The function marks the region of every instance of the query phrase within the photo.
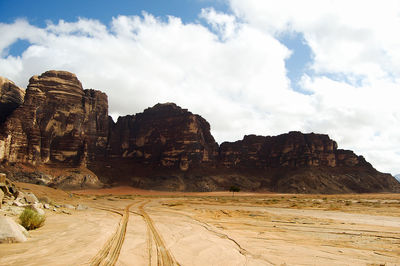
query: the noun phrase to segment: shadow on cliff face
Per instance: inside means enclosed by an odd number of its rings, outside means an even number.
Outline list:
[[[81,188],[102,185],[98,178],[107,185],[125,184],[148,189],[184,191],[204,191],[227,190],[233,185],[247,191],[268,191],[302,193],[400,192],[400,184],[391,176],[378,172],[362,157],[349,150],[338,149],[335,141],[323,134],[292,132],[275,136],[263,136],[249,135],[235,142],[216,143],[210,131],[210,124],[202,117],[172,103],[157,104],[137,114],[119,117],[116,123],[108,116],[108,99],[106,94],[92,89],[85,90],[75,74],[64,71],[48,71],[38,76],[33,76],[29,81],[26,93],[4,78],[0,78],[0,107],[10,110],[1,114],[6,120],[0,127],[0,155],[1,167],[15,180],[65,188]]]
[[[45,185],[50,187],[54,187],[62,189],[75,189],[98,188],[103,187],[103,183],[100,182],[95,174],[86,168],[65,168],[46,166],[33,166],[28,164],[12,163],[14,164],[2,165],[0,167],[0,172],[6,173],[9,179],[20,182],[29,183],[40,185]]]
[[[339,168],[327,167],[315,167],[311,166],[302,168],[284,167],[266,169],[248,168],[240,168],[232,169],[220,166],[190,168],[186,171],[162,167],[150,166],[134,163],[130,160],[111,160],[97,165],[90,169],[106,184],[110,186],[127,185],[139,188],[166,191],[204,192],[228,190],[233,185],[240,187],[242,191],[298,193],[319,193],[326,194],[349,193],[396,192],[400,192],[400,183],[394,180],[391,175],[379,173],[374,168],[356,167],[343,167]]]
[[[25,92],[23,90],[7,79],[0,77],[0,126],[4,123],[9,116],[23,103],[24,99]]]

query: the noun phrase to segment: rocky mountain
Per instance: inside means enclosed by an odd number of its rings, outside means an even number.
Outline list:
[[[101,185],[98,176],[102,182],[110,184],[123,183],[145,188],[187,191],[206,191],[226,189],[235,184],[244,190],[313,193],[390,192],[400,192],[400,185],[391,175],[378,172],[362,157],[350,151],[338,149],[337,144],[326,135],[291,132],[277,136],[246,136],[240,141],[217,144],[210,132],[210,125],[205,119],[172,103],[158,104],[137,114],[120,117],[115,123],[108,115],[107,95],[98,91],[83,89],[81,83],[74,74],[62,71],[48,71],[39,76],[32,77],[27,88],[23,103],[17,101],[17,108],[9,113],[0,127],[0,167],[15,179],[66,187],[80,187]]]
[[[59,167],[86,167],[87,160],[93,160],[98,156],[104,155],[107,141],[108,129],[108,106],[107,97],[104,93],[93,90],[83,90],[81,83],[74,74],[63,71],[48,71],[39,76],[33,76],[29,82],[23,103],[9,116],[0,129],[0,161],[11,163],[26,163],[37,166],[44,165]]]
[[[215,161],[218,155],[218,146],[210,132],[210,126],[208,122],[199,115],[194,115],[186,110],[179,107],[172,103],[166,104],[158,104],[151,108],[146,109],[144,112],[133,116],[120,117],[117,122],[111,126],[109,143],[108,156],[116,158],[129,158],[137,162],[148,164],[158,164],[165,167],[176,167],[185,172],[190,167],[207,164]]]
[[[398,174],[394,176],[400,183],[400,174]]]
[[[220,162],[227,168],[234,169],[253,177],[259,176],[258,180],[262,180],[263,185],[274,191],[317,193],[326,193],[355,192],[360,193],[378,191],[398,191],[399,187],[389,174],[383,174],[375,170],[362,156],[358,156],[351,151],[337,149],[337,143],[326,135],[310,133],[306,134],[299,132],[289,132],[289,133],[271,137],[255,136],[256,135],[245,136],[243,140],[231,143],[222,143],[220,147]]]
[[[226,189],[235,184],[245,190],[269,190],[281,192],[312,193],[338,193],[390,191],[400,191],[400,186],[391,175],[379,173],[362,156],[358,156],[351,151],[338,149],[337,144],[326,135],[294,132],[271,137],[250,135],[237,142],[225,142],[218,146],[210,132],[210,125],[201,117],[170,103],[156,105],[138,114],[119,118],[116,123],[110,122],[110,134],[105,161],[97,161],[90,165],[92,171],[99,174],[104,180],[124,182],[138,187],[156,189],[205,191]]]

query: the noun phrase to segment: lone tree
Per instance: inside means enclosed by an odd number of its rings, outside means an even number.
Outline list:
[[[241,191],[239,190],[241,189],[237,186],[234,185],[230,187],[229,191],[232,192],[232,196],[234,197],[234,193],[237,192]]]

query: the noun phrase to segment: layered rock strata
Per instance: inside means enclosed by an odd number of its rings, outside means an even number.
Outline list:
[[[263,169],[268,168],[289,167],[326,166],[330,167],[353,166],[366,163],[365,159],[361,156],[357,156],[351,151],[337,149],[337,143],[329,138],[328,135],[316,134],[304,134],[300,132],[290,132],[279,136],[269,137],[250,135],[246,136],[240,141],[222,143],[220,147],[219,158],[222,165],[229,168],[258,168]]]
[[[83,90],[81,83],[74,74],[62,71],[48,71],[39,76],[35,76],[30,79],[24,102],[6,121],[2,131],[2,138],[0,142],[0,160],[5,160],[9,162],[26,162],[34,165],[43,163],[73,166],[86,165],[86,162],[104,154],[107,142],[108,128],[108,106],[107,97],[104,93],[93,90]]]
[[[85,167],[88,160],[94,160],[98,157],[104,156],[107,142],[108,128],[108,106],[107,97],[103,92],[92,90],[83,90],[81,83],[74,74],[63,71],[48,71],[39,76],[33,76],[30,80],[25,94],[24,103],[17,108],[5,121],[0,132],[0,161],[12,163],[27,163],[38,166],[43,164],[64,167]]]
[[[159,104],[147,109],[142,113],[120,117],[115,123],[108,115],[107,95],[95,90],[83,90],[81,83],[74,74],[63,71],[48,71],[39,76],[35,76],[31,78],[22,104],[15,100],[20,105],[6,117],[0,129],[0,167],[16,180],[37,182],[43,184],[68,188],[100,185],[97,176],[107,183],[119,183],[124,182],[138,187],[167,190],[183,190],[206,191],[226,189],[235,184],[245,190],[312,193],[391,192],[400,192],[400,185],[392,176],[376,171],[362,156],[358,156],[351,151],[338,149],[337,144],[326,135],[291,132],[274,137],[250,135],[237,142],[224,142],[219,146],[211,135],[209,123],[203,118],[171,103]],[[18,90],[13,87],[13,97],[7,98],[18,99]],[[12,165],[12,163],[24,163],[31,166]]]
[[[224,168],[232,169],[260,182],[260,188],[266,187],[270,190],[276,191],[300,193],[353,193],[378,192],[393,191],[400,192],[400,184],[390,175],[381,173],[374,169],[371,164],[366,161],[363,156],[358,156],[350,150],[337,149],[337,143],[326,135],[310,133],[306,134],[299,132],[289,132],[289,133],[271,137],[258,136],[254,135],[245,136],[241,141],[221,143],[219,154],[219,162]]]
[[[367,192],[400,191],[400,185],[390,175],[378,173],[362,156],[358,156],[351,151],[338,149],[337,144],[326,135],[310,133],[291,132],[277,136],[262,136],[250,135],[239,141],[222,143],[219,147],[215,142],[210,132],[210,126],[203,118],[173,104],[157,104],[157,105],[133,116],[120,117],[116,123],[110,123],[110,134],[106,161],[93,166],[93,171],[113,181],[125,181],[132,185],[147,188],[206,191],[222,189],[226,189],[235,184],[246,190],[269,190],[282,192],[319,193]]]
[[[214,164],[216,162],[218,154],[218,146],[210,132],[210,125],[205,119],[198,115],[195,115],[185,109],[183,109],[172,103],[158,104],[134,116],[119,117],[117,123],[111,126],[108,150],[108,156],[111,158],[128,158],[136,162],[169,168],[175,168],[185,171],[192,167]]]
[[[9,115],[10,116],[16,108],[20,106],[23,103],[25,91],[20,88],[17,86],[11,81],[5,78],[1,77],[0,78],[0,125],[5,122],[5,121]]]

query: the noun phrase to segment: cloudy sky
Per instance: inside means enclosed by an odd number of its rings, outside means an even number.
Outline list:
[[[78,0],[62,1],[1,0],[0,5],[0,75],[11,79],[18,85],[25,88],[30,77],[51,69],[75,72],[85,88],[93,88],[106,92],[109,98],[110,114],[114,116],[138,113],[159,102],[173,102],[202,116],[210,122],[213,135],[219,143],[241,139],[246,134],[275,135],[295,130],[328,134],[338,142],[339,148],[350,149],[367,158],[378,170],[395,174],[400,172],[400,38],[397,31],[400,27],[400,1],[290,0],[178,0],[134,1]]]

